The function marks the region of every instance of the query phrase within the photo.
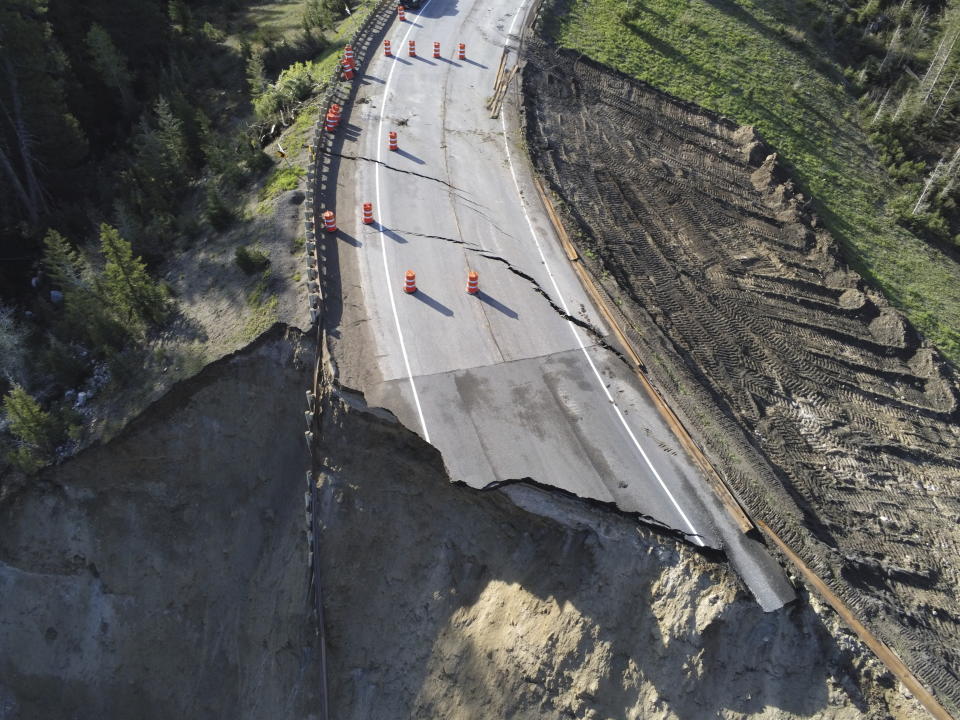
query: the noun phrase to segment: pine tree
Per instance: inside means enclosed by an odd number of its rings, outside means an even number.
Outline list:
[[[64,294],[63,310],[57,334],[69,340],[79,340],[101,353],[120,348],[129,333],[113,316],[111,308],[105,301],[98,286],[97,279],[91,267],[63,236],[51,229],[44,239],[43,264],[54,286]]]
[[[180,176],[188,161],[186,136],[184,130],[183,123],[174,113],[168,100],[161,96],[156,103],[155,110],[157,125],[157,136],[164,148],[168,171],[171,176]]]
[[[101,251],[105,261],[101,285],[105,299],[120,319],[141,330],[145,324],[159,324],[167,316],[166,296],[162,289],[147,273],[145,263],[138,257],[134,258],[130,243],[123,239],[116,229],[103,223],[100,228]]]
[[[105,85],[119,93],[125,111],[129,112],[133,108],[132,81],[132,76],[128,68],[127,60],[117,49],[106,30],[99,24],[93,23],[86,37],[86,43],[94,67],[100,75]]]
[[[25,333],[15,320],[13,308],[0,304],[0,383],[8,382],[12,384],[24,381],[27,373],[25,342]]]
[[[22,445],[9,455],[9,460],[29,474],[34,472],[53,456],[56,446],[63,438],[63,433],[58,422],[48,413],[43,410],[38,402],[20,385],[15,385],[4,398],[3,409],[9,423],[10,432]]]
[[[83,285],[89,279],[90,271],[88,264],[63,236],[54,230],[49,230],[44,239],[44,248],[43,265],[56,288],[63,292],[68,291]]]

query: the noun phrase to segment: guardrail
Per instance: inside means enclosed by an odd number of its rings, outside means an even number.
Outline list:
[[[319,505],[317,479],[324,469],[315,452],[315,441],[321,430],[325,395],[324,390],[333,380],[333,368],[327,352],[326,334],[323,325],[325,294],[326,266],[324,260],[326,249],[323,230],[318,234],[319,220],[336,185],[336,176],[330,165],[328,151],[332,149],[337,137],[324,131],[323,123],[327,111],[335,101],[345,107],[356,88],[355,83],[341,81],[343,67],[340,61],[331,75],[319,104],[320,109],[310,145],[311,162],[308,166],[304,208],[306,278],[311,325],[316,331],[315,363],[312,387],[307,394],[306,429],[305,436],[312,467],[306,474],[305,510],[309,552],[310,591],[320,650],[319,660],[322,686],[322,701],[318,713],[321,720],[328,720],[326,641],[322,587],[317,558],[319,531],[317,512]],[[369,10],[348,43],[354,48],[356,69],[361,69],[369,58],[373,43],[391,19],[396,0],[381,0]]]

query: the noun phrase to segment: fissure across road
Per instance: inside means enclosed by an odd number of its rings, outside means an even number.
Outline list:
[[[654,518],[702,546],[720,548],[743,539],[620,353],[607,341],[608,329],[566,258],[543,208],[525,201],[537,198],[527,167],[513,142],[506,115],[514,108],[509,94],[500,119],[492,119],[484,108],[496,65],[526,6],[428,0],[417,14],[417,27],[397,24],[387,32],[395,49],[406,49],[411,38],[439,42],[449,55],[459,42],[466,42],[468,61],[439,63],[376,55],[366,71],[379,80],[361,88],[360,136],[346,139],[341,157],[372,161],[353,165],[358,201],[373,196],[376,223],[351,225],[356,242],[340,246],[341,256],[357,264],[378,369],[378,380],[362,388],[370,404],[386,407],[440,450],[451,477],[479,488],[521,477]],[[769,582],[756,592],[764,607],[774,608],[793,597],[790,590]],[[388,130],[397,131],[402,152],[385,162],[384,147]],[[407,294],[399,287],[405,270],[415,270],[417,293]],[[479,272],[480,293],[466,294],[467,270]],[[396,128],[390,125],[392,117],[405,118]]]

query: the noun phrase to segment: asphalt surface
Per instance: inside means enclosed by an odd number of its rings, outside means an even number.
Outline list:
[[[687,535],[694,544],[725,549],[763,607],[773,610],[794,597],[778,567],[758,544],[740,533],[646,395],[630,367],[599,341],[609,334],[565,256],[533,188],[524,153],[506,116],[492,120],[486,108],[504,46],[522,24],[512,2],[479,3],[462,0],[431,0],[387,29],[394,57],[377,52],[362,74],[361,101],[351,108],[342,152],[371,159],[357,164],[353,194],[358,203],[373,202],[375,224],[361,225],[358,208],[338,208],[341,254],[355,254],[382,383],[363,389],[370,404],[384,406],[441,451],[451,478],[481,488],[496,482],[526,478],[648,516]],[[466,293],[468,270],[479,272],[480,294]],[[403,292],[405,270],[416,272],[417,293]],[[397,131],[400,151],[387,150],[387,132]],[[466,60],[457,60],[457,43],[466,43]],[[415,40],[417,57],[408,55],[408,40]],[[433,42],[440,42],[441,58],[433,58]]]

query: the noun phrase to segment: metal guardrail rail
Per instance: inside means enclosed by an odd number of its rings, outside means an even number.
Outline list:
[[[308,298],[312,327],[316,333],[314,374],[308,398],[306,442],[312,468],[306,475],[305,511],[309,551],[310,595],[320,650],[321,697],[320,720],[329,719],[325,620],[323,609],[322,583],[317,562],[319,543],[319,492],[317,481],[323,470],[322,460],[317,456],[315,440],[322,430],[325,390],[334,380],[334,372],[327,353],[326,333],[323,324],[325,301],[324,289],[326,276],[324,240],[317,233],[319,218],[336,182],[336,176],[331,170],[328,153],[336,139],[324,131],[323,122],[326,112],[335,101],[345,106],[356,90],[354,84],[342,81],[343,62],[337,64],[329,79],[319,104],[321,111],[315,124],[310,149],[311,162],[308,168],[304,207],[304,221]],[[369,58],[373,42],[389,23],[395,0],[380,0],[370,10],[349,41],[354,50],[356,68],[361,69]]]

